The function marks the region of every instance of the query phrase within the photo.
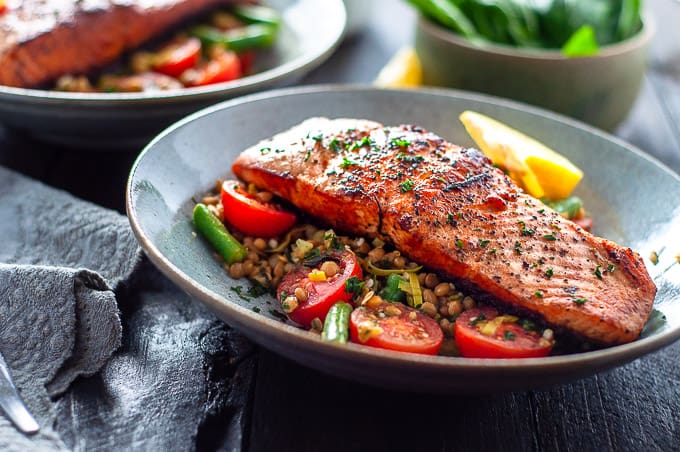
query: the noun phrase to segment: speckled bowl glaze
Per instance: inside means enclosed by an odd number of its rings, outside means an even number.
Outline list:
[[[151,261],[177,285],[257,343],[305,365],[330,373],[370,384],[388,386],[410,391],[458,392],[502,391],[549,385],[596,373],[623,364],[666,346],[680,337],[680,265],[674,265],[674,255],[680,252],[676,231],[680,230],[680,177],[632,146],[586,125],[534,108],[486,96],[446,90],[397,91],[368,88],[319,86],[274,91],[232,100],[194,114],[168,129],[146,147],[131,170],[127,191],[127,209],[132,228]],[[210,189],[218,178],[230,177],[231,163],[241,150],[313,116],[366,118],[390,125],[414,123],[464,146],[473,145],[457,118],[467,108],[489,115],[533,136],[566,155],[585,171],[585,178],[577,190],[595,216],[595,233],[637,249],[643,257],[666,246],[656,266],[645,260],[659,288],[654,311],[640,339],[630,344],[578,354],[519,360],[489,360],[424,356],[369,348],[355,344],[339,345],[322,342],[318,336],[283,322],[272,314],[277,302],[267,295],[248,301],[239,298],[230,287],[248,284],[230,279],[202,238],[193,235],[191,215],[195,197]]]
[[[139,149],[166,127],[190,113],[223,100],[246,94],[293,83],[326,60],[341,42],[346,24],[346,15],[343,0],[269,0],[267,4],[279,11],[282,17],[282,25],[276,42],[272,49],[260,52],[255,63],[256,73],[237,80],[201,87],[178,90],[135,93],[71,93],[0,86],[0,122],[13,128],[27,132],[43,140],[91,150],[118,150]]]
[[[422,62],[424,83],[428,85],[454,88],[490,94],[529,103],[570,116],[606,130],[612,130],[626,117],[638,94],[646,67],[647,50],[654,33],[654,22],[647,18],[641,31],[633,37],[620,43],[603,47],[596,56],[577,58],[567,58],[558,50],[529,49],[486,43],[474,44],[460,36],[420,16],[416,25],[415,48]]]

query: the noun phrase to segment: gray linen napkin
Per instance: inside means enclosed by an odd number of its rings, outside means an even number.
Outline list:
[[[25,401],[42,426],[40,433],[32,437],[22,436],[0,415],[0,450],[120,449],[167,450],[190,450],[196,448],[239,450],[243,445],[255,364],[254,347],[203,307],[178,290],[142,257],[126,217],[86,202],[0,167],[0,270],[0,346]],[[114,352],[120,343],[122,321],[122,346]]]
[[[77,200],[66,193],[54,190],[0,167],[0,298],[0,352],[4,355],[16,384],[29,408],[41,425],[41,432],[30,438],[19,434],[4,416],[0,416],[0,450],[25,450],[29,448],[58,448],[65,447],[53,429],[56,411],[50,399],[63,393],[77,376],[93,375],[121,344],[121,326],[114,294],[111,289],[129,276],[138,258],[137,244],[129,233],[126,219],[120,215]]]

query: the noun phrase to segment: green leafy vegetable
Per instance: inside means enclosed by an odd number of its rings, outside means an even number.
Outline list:
[[[576,57],[591,56],[597,53],[599,49],[593,27],[589,25],[584,25],[574,32],[574,33],[564,45],[561,50],[564,55],[570,57]]]
[[[636,34],[641,28],[642,0],[480,0],[407,0],[424,16],[474,42],[491,42],[520,47],[559,49],[566,55],[572,57],[588,56],[597,53],[600,47],[627,39]]]
[[[393,302],[403,302],[405,298],[405,292],[398,287],[403,280],[399,275],[395,274],[390,274],[387,278],[385,286],[382,290],[379,295],[385,300]]]

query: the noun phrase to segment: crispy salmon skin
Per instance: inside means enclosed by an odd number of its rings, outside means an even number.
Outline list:
[[[591,234],[525,193],[477,150],[462,148],[416,126],[387,127],[367,120],[314,118],[244,151],[233,164],[233,172],[243,180],[275,193],[309,214],[340,230],[386,240],[410,258],[440,273],[490,295],[494,302],[600,345],[628,343],[638,337],[651,311],[656,289],[640,256],[630,249]]]

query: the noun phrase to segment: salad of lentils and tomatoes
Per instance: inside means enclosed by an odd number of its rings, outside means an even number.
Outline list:
[[[371,347],[432,355],[438,354],[484,358],[518,358],[547,356],[555,344],[552,330],[540,328],[529,320],[501,313],[495,308],[481,304],[459,290],[453,282],[441,279],[381,240],[339,235],[333,231],[301,221],[291,208],[286,207],[270,193],[234,180],[218,181],[215,191],[205,196],[194,208],[194,224],[203,237],[212,245],[228,274],[234,279],[247,278],[252,282],[254,294],[273,293],[288,319],[331,342],[344,343],[349,341]]]
[[[170,40],[148,51],[138,51],[129,56],[119,71],[107,72],[94,78],[83,75],[64,75],[57,80],[55,89],[60,91],[77,92],[134,92],[177,89],[209,85],[238,79],[252,72],[257,50],[273,46],[280,23],[280,17],[276,11],[266,6],[250,4],[243,4],[214,12],[206,19],[183,30]]]

